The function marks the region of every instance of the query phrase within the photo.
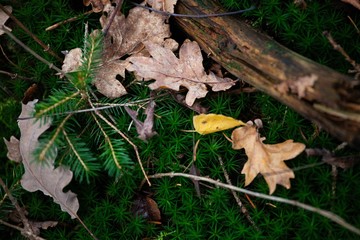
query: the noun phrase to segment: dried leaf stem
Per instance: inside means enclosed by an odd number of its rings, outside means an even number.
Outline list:
[[[250,195],[268,200],[287,204],[295,206],[318,214],[331,220],[354,233],[360,236],[360,229],[348,223],[344,219],[337,215],[329,211],[314,207],[307,204],[302,203],[298,201],[283,198],[264,194],[248,190],[231,185],[220,182],[207,177],[197,176],[184,173],[180,173],[171,172],[167,173],[161,173],[148,176],[149,179],[153,178],[174,177],[182,177],[189,178],[195,180],[204,181],[215,185],[221,187]]]
[[[247,209],[241,201],[240,199],[234,190],[230,190],[236,201],[241,210],[241,211],[246,217],[250,223],[254,228],[256,231],[261,232],[260,230],[255,223],[251,217]],[[232,185],[231,181],[227,172],[224,166],[224,164],[221,157],[218,158],[220,165],[224,173],[225,178],[227,183],[230,185]]]

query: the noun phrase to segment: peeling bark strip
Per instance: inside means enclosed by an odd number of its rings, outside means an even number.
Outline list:
[[[331,69],[299,55],[281,45],[269,37],[255,30],[242,21],[232,17],[220,17],[200,19],[175,18],[180,27],[196,41],[206,53],[231,73],[292,108],[300,114],[318,124],[331,134],[341,140],[345,141],[358,148],[360,147],[360,90],[353,87],[358,83],[350,77],[339,73]],[[203,1],[203,5],[197,4],[195,0],[180,0],[177,5],[176,12],[183,14],[211,14],[213,10],[220,7],[212,1]]]

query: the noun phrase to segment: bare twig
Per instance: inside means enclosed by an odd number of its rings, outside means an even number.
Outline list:
[[[15,67],[21,70],[22,71],[26,71],[24,72],[30,73],[30,71],[26,69],[24,69],[20,67],[9,59],[9,58],[4,51],[2,46],[1,45],[0,43],[0,49],[2,53],[8,62]]]
[[[6,71],[0,70],[0,74],[4,74],[9,76],[13,79],[17,78],[26,80],[30,80],[33,78],[30,78],[18,75],[18,74],[11,73]]]
[[[295,206],[316,213],[329,219],[340,225],[345,228],[358,235],[360,235],[360,229],[359,229],[345,221],[344,219],[337,215],[329,211],[323,210],[297,201],[269,195],[264,194],[252,191],[237,187],[214,180],[207,177],[197,176],[189,174],[181,173],[170,172],[168,173],[161,173],[148,176],[149,180],[151,178],[175,177],[184,177],[196,180],[203,181],[225,188],[239,192],[245,193],[256,197],[278,202],[287,204]]]
[[[122,5],[123,0],[117,0],[116,6],[112,13],[112,14],[109,19],[106,25],[103,29],[103,34],[106,36],[116,15],[117,13],[120,9]]]
[[[324,31],[323,34],[328,40],[332,46],[333,46],[334,50],[338,51],[340,54],[344,56],[345,60],[349,62],[354,68],[354,69],[357,74],[356,75],[356,79],[360,73],[360,65],[348,55],[344,49],[335,41],[330,32],[326,31]]]
[[[17,211],[24,226],[24,228],[20,230],[23,235],[33,239],[35,239],[36,235],[33,231],[28,220],[23,211],[17,202],[17,201],[13,196],[9,190],[6,185],[3,181],[1,177],[0,178],[0,184],[9,198],[13,205]],[[8,224],[4,224],[8,226],[10,225]]]
[[[241,211],[246,217],[250,223],[255,229],[256,231],[260,232],[260,230],[256,225],[254,221],[252,219],[247,209],[243,204],[238,196],[234,190],[230,190],[236,201],[241,210]],[[226,181],[229,185],[232,185],[231,181],[227,172],[224,166],[224,164],[221,157],[218,158],[218,159],[223,170]]]
[[[82,14],[65,20],[52,25],[52,26],[47,27],[45,30],[46,31],[54,30],[56,28],[67,23],[72,22],[78,19],[83,16],[88,15],[94,12],[95,11],[92,10],[88,11]]]
[[[49,66],[49,68],[53,69],[62,74],[64,74],[67,76],[69,75],[65,73],[60,69],[55,66],[51,63],[45,59],[43,58],[31,49],[28,47],[16,37],[8,30],[3,26],[0,26],[0,29],[3,31],[11,38],[23,48],[39,60]],[[1,3],[0,5],[1,7]]]
[[[59,61],[63,61],[62,60],[55,52],[51,50],[49,46],[45,44],[36,36],[25,27],[18,19],[14,16],[1,4],[0,5],[0,9],[6,13],[10,18],[32,38],[47,52],[53,56]]]

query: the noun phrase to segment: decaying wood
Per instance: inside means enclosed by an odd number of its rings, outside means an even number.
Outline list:
[[[340,140],[345,141],[356,147],[360,147],[360,83],[349,76],[341,74],[331,69],[306,58],[286,48],[264,34],[255,30],[237,17],[215,17],[198,19],[184,18],[176,18],[176,22],[190,37],[197,41],[203,50],[212,58],[219,63],[229,72],[292,108],[305,117],[313,121]],[[212,1],[205,1],[201,4],[197,4],[195,0],[178,0],[176,12],[183,14],[208,14],[218,12],[222,9]]]

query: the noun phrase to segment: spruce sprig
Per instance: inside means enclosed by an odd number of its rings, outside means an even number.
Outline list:
[[[75,178],[81,182],[85,180],[89,183],[92,176],[96,176],[99,171],[103,170],[107,171],[109,175],[119,177],[125,169],[131,167],[132,163],[124,147],[123,139],[115,137],[116,131],[114,131],[114,125],[108,128],[109,122],[103,120],[105,116],[95,111],[95,112],[76,114],[76,111],[90,108],[94,108],[93,103],[99,101],[94,93],[91,85],[96,74],[96,71],[101,64],[103,37],[101,31],[95,31],[89,35],[85,34],[83,54],[81,64],[76,72],[65,74],[68,81],[59,89],[54,90],[51,95],[44,101],[37,105],[36,118],[41,119],[50,115],[52,118],[52,130],[46,133],[40,141],[40,148],[35,152],[37,159],[41,162],[47,162],[48,159],[54,159],[59,152],[61,161],[56,160],[57,164],[63,164],[69,166],[74,173]],[[82,140],[82,136],[87,129],[95,125],[100,129],[98,141],[99,145],[95,152]],[[95,158],[96,154],[100,154],[98,158]]]

